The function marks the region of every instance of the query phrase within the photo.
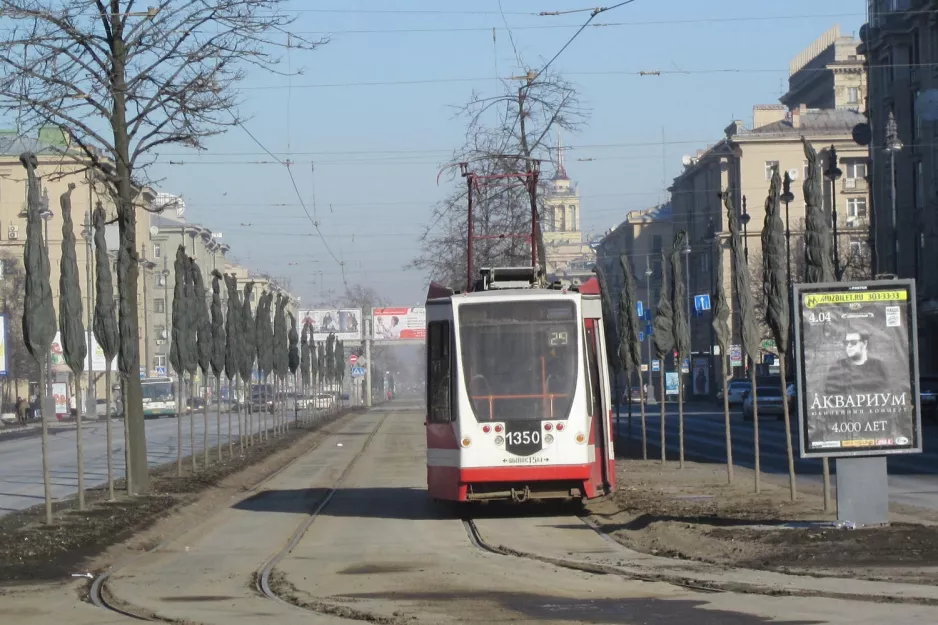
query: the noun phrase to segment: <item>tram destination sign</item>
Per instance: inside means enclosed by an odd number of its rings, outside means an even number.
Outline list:
[[[826,457],[880,456],[890,454],[918,453],[922,451],[915,288],[912,280],[800,284],[794,286],[795,336],[800,452],[801,458]]]

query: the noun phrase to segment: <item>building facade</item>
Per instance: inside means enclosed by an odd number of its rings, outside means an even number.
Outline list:
[[[876,273],[915,279],[919,313],[918,325],[920,346],[930,346],[938,343],[938,273],[928,270],[938,263],[938,108],[938,0],[868,0],[868,22],[860,31],[869,74],[868,103],[870,178],[874,211],[872,234]],[[923,375],[938,375],[938,354],[924,347],[920,352],[920,369]]]

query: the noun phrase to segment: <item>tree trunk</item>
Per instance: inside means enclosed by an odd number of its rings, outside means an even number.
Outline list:
[[[233,423],[232,418],[232,404],[234,400],[234,387],[230,378],[228,379],[228,393],[229,397],[227,414],[228,430],[227,438],[229,455],[229,462],[233,456],[233,450],[232,427]]]
[[[84,468],[84,463],[82,439],[82,421],[81,390],[80,375],[76,374],[72,374],[74,384],[76,403],[76,436],[78,491],[78,504],[81,511],[85,510]]]
[[[40,379],[38,392],[40,399],[41,438],[42,458],[42,463],[44,490],[45,508],[45,523],[50,526],[53,522],[52,509],[51,486],[51,478],[49,460],[47,414],[47,402],[43,396],[46,388],[46,365],[45,360],[51,357],[47,355],[39,361],[39,375]]]
[[[195,408],[194,402],[195,398],[194,392],[193,392],[196,387],[194,383],[194,375],[190,373],[189,382],[189,394],[191,397],[190,401],[194,405],[190,408],[187,404],[189,419],[189,430],[190,452],[191,466],[194,474],[197,470],[196,448],[195,439],[195,420],[194,416]]]
[[[666,435],[665,428],[666,406],[666,368],[664,365],[665,361],[663,357],[661,360],[661,398],[662,396],[660,415],[660,436],[661,460],[662,464],[666,464]]]
[[[679,407],[679,468],[683,470],[685,461],[684,456],[684,382],[682,369],[683,359],[683,355],[681,355],[681,363],[678,364],[678,385]]]
[[[203,467],[207,469],[209,462],[209,447],[208,432],[209,428],[208,421],[208,379],[207,375],[203,373],[204,378],[203,387],[204,400],[203,409]]]
[[[221,408],[221,377],[216,376],[216,433],[217,455],[217,460],[220,464],[222,461],[222,431]]]
[[[297,375],[294,371],[293,378],[294,402],[294,428],[298,427],[299,423],[298,402],[300,398],[300,394],[297,389]]]
[[[117,263],[118,269],[119,327],[121,344],[119,361],[123,380],[123,398],[128,446],[128,466],[133,472],[136,492],[145,493],[150,488],[147,462],[145,425],[142,402],[142,392],[139,374],[140,365],[138,315],[138,258],[136,238],[136,221],[126,109],[126,87],[125,80],[127,51],[123,39],[123,28],[125,17],[117,11],[111,15],[112,43],[110,76],[111,80],[112,115],[110,120],[114,138],[116,176],[118,181],[118,207],[119,245]]]
[[[796,480],[790,423],[789,409],[786,380],[786,359],[783,352],[779,359],[782,397],[784,404],[784,421],[786,440],[788,463],[791,501],[795,501],[797,497],[796,490]]]
[[[753,406],[754,442],[754,458],[755,480],[755,493],[761,493],[760,456],[759,431],[758,404],[758,396],[756,384],[756,375],[754,363],[750,361],[750,376],[752,391]]]
[[[105,403],[106,435],[107,470],[108,482],[108,501],[115,501],[113,473],[113,455],[112,426],[109,408],[111,403],[111,364],[109,360],[106,364],[105,382],[106,380]]]
[[[130,431],[127,424],[127,419],[129,410],[126,402],[125,395],[127,384],[122,378],[121,383],[122,405],[122,415],[124,422],[123,430],[124,434],[125,475],[125,485],[128,496],[133,496],[135,487],[134,472],[133,463],[131,459],[130,444]]]
[[[247,444],[249,447],[254,445],[254,422],[252,400],[252,389],[250,384],[246,393],[247,407],[246,417],[247,435]]]
[[[732,485],[734,477],[730,413],[728,394],[728,387],[727,378],[728,374],[726,356],[721,352],[720,358],[721,362],[724,411],[726,446],[728,483]]]
[[[641,428],[642,438],[642,456],[643,460],[647,460],[647,443],[646,420],[645,405],[646,401],[644,385],[640,366],[639,364],[638,375],[639,379],[640,401],[641,402],[640,409]]]
[[[182,458],[183,438],[182,423],[184,412],[186,399],[185,388],[185,374],[181,373],[178,378],[179,391],[177,405],[177,476],[182,477]]]

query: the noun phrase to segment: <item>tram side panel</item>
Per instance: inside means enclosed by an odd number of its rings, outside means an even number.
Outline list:
[[[458,442],[457,415],[455,408],[455,378],[456,372],[451,307],[440,305],[428,307],[427,342],[427,413],[426,430],[428,491],[435,499],[460,500],[460,451]]]

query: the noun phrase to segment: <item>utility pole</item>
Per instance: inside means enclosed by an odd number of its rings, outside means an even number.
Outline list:
[[[371,408],[373,404],[372,391],[372,365],[371,358],[372,336],[372,327],[370,319],[364,318],[362,322],[364,332],[365,352],[365,367],[366,407]]]
[[[88,357],[87,369],[88,373],[88,384],[86,390],[87,399],[85,413],[89,417],[93,416],[97,419],[97,409],[93,367],[93,361],[95,353],[93,338],[94,301],[94,294],[92,276],[92,240],[93,236],[92,215],[92,189],[89,183],[89,209],[86,215],[86,219],[84,236],[86,244],[86,284],[88,313],[86,326]],[[110,418],[108,406],[105,406],[105,418]],[[80,397],[75,399],[80,402]]]

